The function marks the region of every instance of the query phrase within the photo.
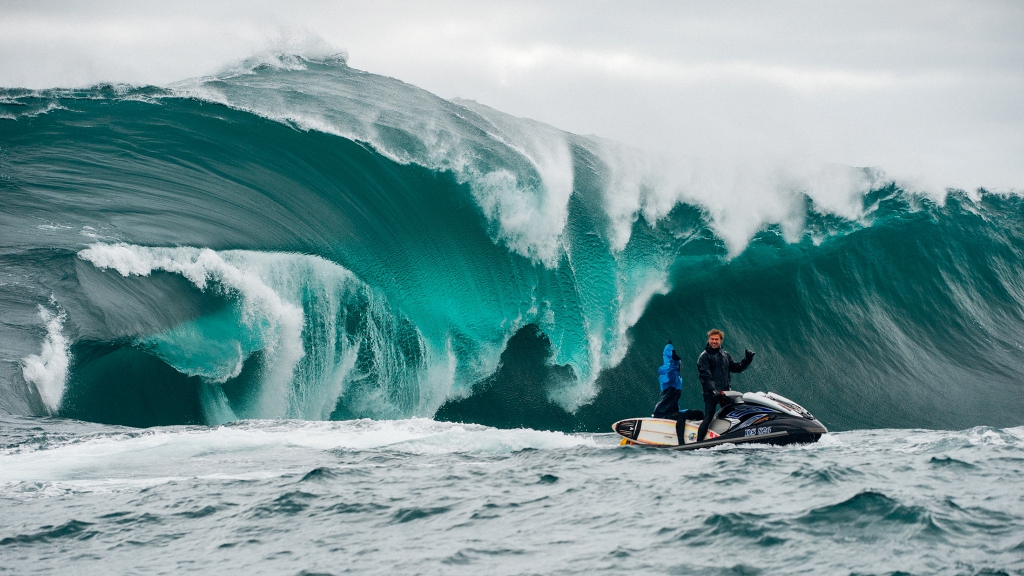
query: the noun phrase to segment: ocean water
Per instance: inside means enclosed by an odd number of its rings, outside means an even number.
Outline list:
[[[1024,201],[1019,194],[957,189],[934,194],[904,188],[877,167],[723,164],[661,155],[511,116],[472,101],[443,99],[400,81],[350,68],[344,59],[281,54],[251,58],[218,74],[163,87],[104,85],[78,89],[0,90],[0,571],[331,573],[562,573],[628,569],[649,573],[1022,574],[1021,429],[1024,424]],[[834,432],[811,446],[726,448],[685,454],[618,446],[608,427],[617,420],[649,414],[659,394],[655,373],[669,338],[684,359],[682,406],[701,406],[694,364],[712,327],[726,331],[725,349],[758,353],[733,388],[777,392],[802,404]]]
[[[245,421],[217,427],[165,427],[142,430],[69,421],[5,417],[0,467],[0,557],[4,574],[152,574],[587,574],[625,571],[662,574],[1024,574],[1023,429],[976,428],[960,431],[878,429],[834,433],[811,445],[725,447],[688,453],[619,446],[612,434],[573,434],[525,429],[508,430],[419,419],[383,421]]]

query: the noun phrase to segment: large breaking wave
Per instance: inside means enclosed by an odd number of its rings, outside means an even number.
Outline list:
[[[0,255],[6,275],[0,282],[0,410],[138,425],[223,422],[243,418],[347,419],[428,416],[506,426],[602,430],[614,419],[648,412],[658,393],[653,376],[666,338],[695,359],[708,327],[725,328],[728,348],[755,348],[759,358],[737,383],[741,389],[769,388],[795,398],[835,427],[1014,425],[1024,421],[1019,412],[1024,292],[1020,198],[979,192],[924,196],[905,191],[875,170],[841,167],[719,166],[688,159],[674,161],[501,113],[470,101],[447,101],[393,79],[350,69],[343,60],[279,56],[254,60],[220,77],[191,80],[168,88],[103,86],[82,90],[4,90],[0,98]],[[698,403],[694,373],[684,373],[684,402]]]

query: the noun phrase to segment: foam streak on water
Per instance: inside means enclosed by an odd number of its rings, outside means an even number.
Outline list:
[[[686,574],[864,573],[963,574],[1020,573],[1024,568],[1024,504],[1019,493],[1024,457],[1024,429],[977,428],[961,431],[880,430],[834,433],[815,445],[790,447],[732,447],[687,453],[617,446],[612,435],[577,435],[529,430],[506,430],[425,420],[320,422],[247,421],[216,428],[174,427],[139,430],[48,419],[5,418],[0,453],[0,545],[4,568],[21,575],[72,571],[77,574],[190,572],[241,574],[357,573],[364,574],[588,574],[611,571]]]

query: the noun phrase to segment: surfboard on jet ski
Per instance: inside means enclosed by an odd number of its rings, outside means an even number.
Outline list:
[[[815,442],[828,432],[824,425],[800,405],[778,394],[761,392],[742,393],[730,391],[724,393],[726,401],[710,424],[705,440],[697,442],[697,432],[701,422],[694,420],[679,421],[655,418],[635,418],[618,421],[611,428],[628,443],[680,450],[691,450],[725,444],[753,443],[782,444]]]

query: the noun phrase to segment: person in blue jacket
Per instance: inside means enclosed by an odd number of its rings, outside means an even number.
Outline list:
[[[658,418],[677,418],[680,411],[678,403],[681,395],[682,381],[680,374],[680,358],[675,351],[670,339],[663,351],[663,364],[658,370],[661,393],[661,397],[654,410],[653,417]]]

